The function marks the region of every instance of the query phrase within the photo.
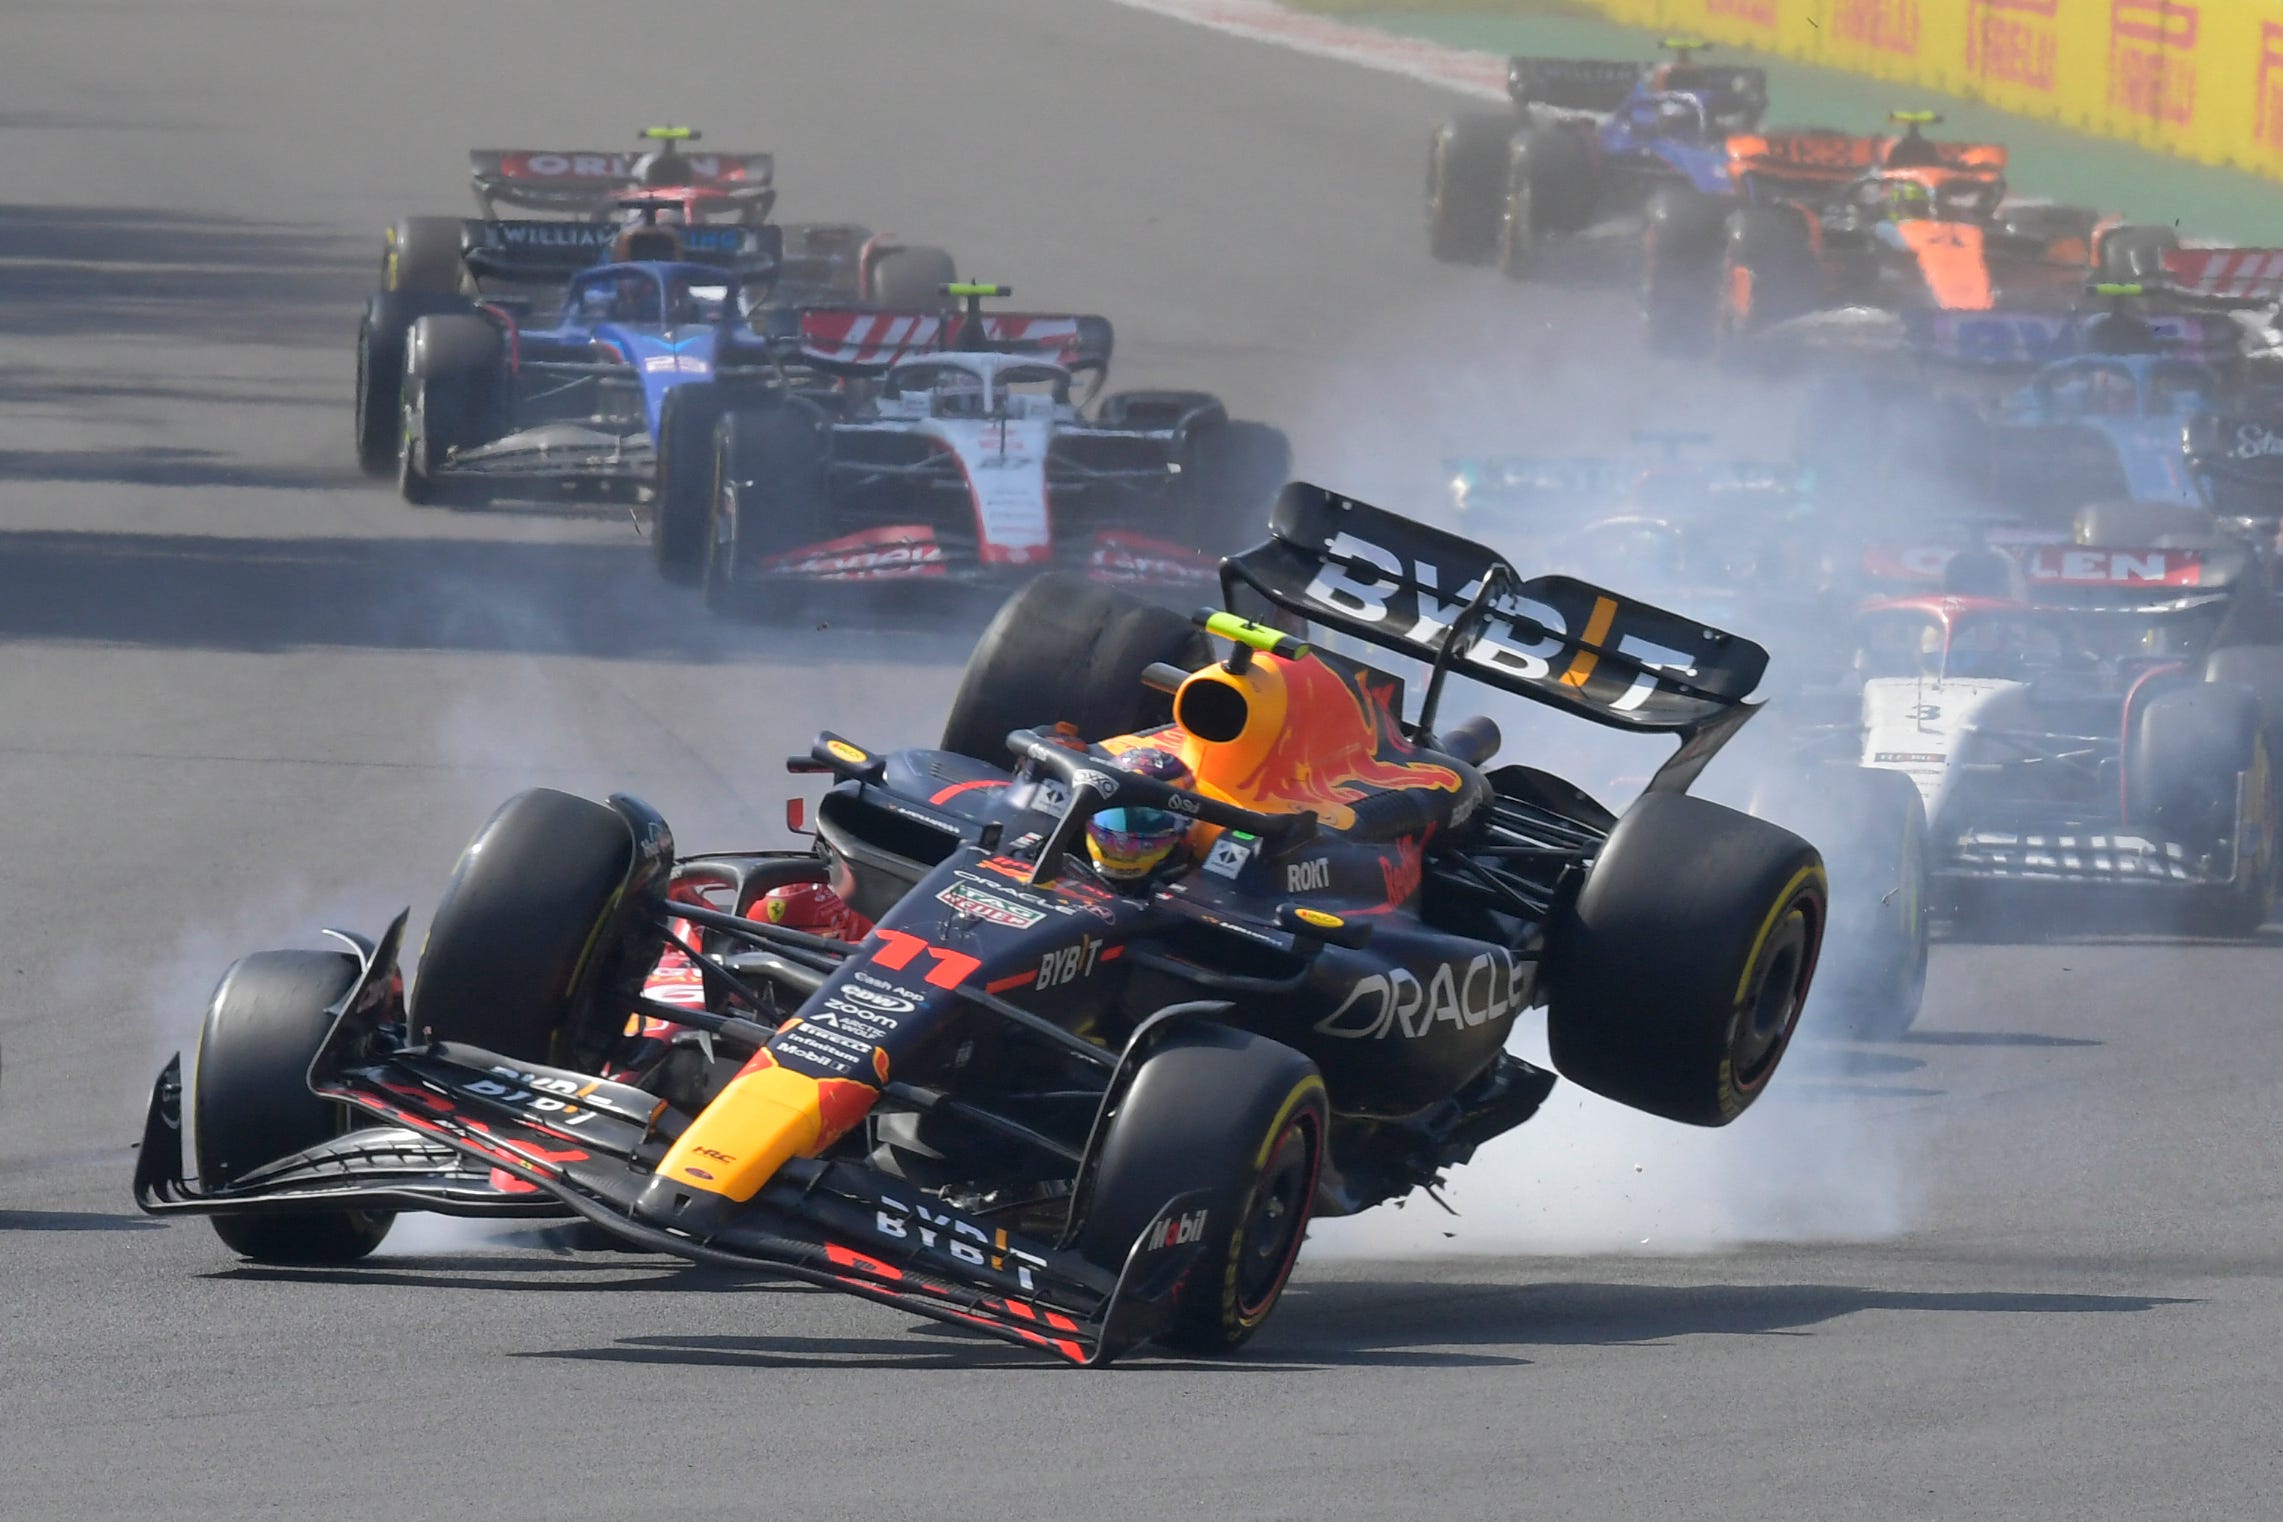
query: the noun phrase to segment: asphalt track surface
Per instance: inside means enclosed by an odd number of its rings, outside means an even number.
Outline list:
[[[1564,1097],[1485,1174],[1537,1208],[1516,1252],[1469,1256],[1467,1215],[1400,1257],[1313,1253],[1267,1334],[1228,1366],[1146,1357],[1088,1376],[841,1298],[516,1237],[411,1227],[366,1269],[291,1273],[237,1265],[203,1227],[137,1217],[127,1187],[146,1085],[232,954],[431,902],[459,845],[501,796],[531,782],[649,796],[694,847],[782,838],[783,756],[825,723],[882,745],[928,738],[975,619],[914,610],[791,629],[722,626],[658,585],[623,518],[411,510],[346,469],[350,331],[387,217],[455,207],[470,142],[610,142],[661,116],[779,151],[787,216],[855,216],[941,241],[1033,303],[1113,313],[1126,384],[1200,382],[1293,429],[1305,471],[1423,505],[1441,448],[1613,442],[1632,423],[1676,416],[1766,430],[1774,399],[1640,361],[1621,298],[1576,276],[1534,292],[1427,264],[1413,207],[1421,134],[1446,104],[1431,90],[1072,0],[607,5],[6,0],[0,105],[0,1032],[0,1514],[30,1518],[468,1515],[1169,1517],[2244,1517],[2273,1514],[2283,1320],[2278,945],[2185,945],[2118,935],[1940,947],[1921,1033],[1889,1048],[1803,1047],[1764,1110],[1677,1153],[1570,1144],[1592,1117]],[[1710,1201],[1709,1251],[1668,1254],[1664,1226]],[[1694,1201],[1635,1194],[1683,1155]]]

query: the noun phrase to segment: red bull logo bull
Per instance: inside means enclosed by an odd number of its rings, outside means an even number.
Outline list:
[[[1448,765],[1415,759],[1418,753],[1397,729],[1393,708],[1398,689],[1393,679],[1333,665],[1332,659],[1313,651],[1294,660],[1261,653],[1237,673],[1217,666],[1192,674],[1175,699],[1181,731],[1148,741],[1177,749],[1205,792],[1256,810],[1315,810],[1330,828],[1345,829],[1353,823],[1354,805],[1374,793],[1410,789],[1459,790],[1463,779]]]

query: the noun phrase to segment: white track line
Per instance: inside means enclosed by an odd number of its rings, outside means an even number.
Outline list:
[[[1507,59],[1502,55],[1469,51],[1293,11],[1269,0],[1114,0],[1120,4],[1250,40],[1414,79],[1485,99],[1507,100]]]

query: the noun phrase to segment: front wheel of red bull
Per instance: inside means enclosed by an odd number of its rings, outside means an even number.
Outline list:
[[[1233,1353],[1265,1325],[1288,1281],[1306,1235],[1325,1152],[1329,1115],[1323,1080],[1312,1062],[1292,1048],[1251,1033],[1205,1025],[1175,1035],[1142,1063],[1112,1117],[1092,1183],[1078,1250],[1106,1268],[1123,1268],[1144,1228],[1154,1225],[1198,1246],[1198,1257],[1173,1293],[1170,1324],[1156,1340],[1178,1351],[1207,1354]],[[1169,1199],[1202,1191],[1202,1203],[1160,1224],[1158,1215]]]

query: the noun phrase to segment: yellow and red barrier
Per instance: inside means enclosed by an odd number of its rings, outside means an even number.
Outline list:
[[[1983,101],[2003,109],[2188,158],[2283,178],[2283,0],[1586,0],[1618,23],[1701,36],[1810,63]]]

